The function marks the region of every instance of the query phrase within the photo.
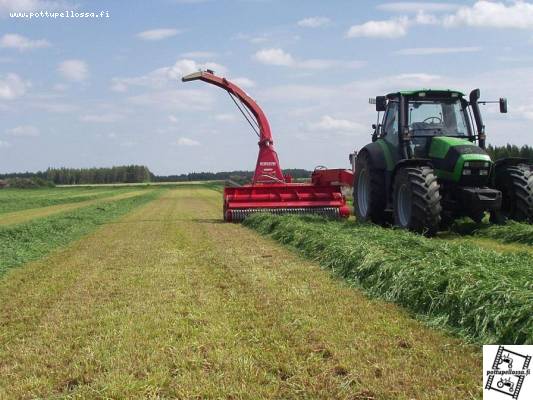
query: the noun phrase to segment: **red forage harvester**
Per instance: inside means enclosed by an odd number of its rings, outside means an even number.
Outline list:
[[[311,177],[311,183],[294,183],[291,176],[283,175],[275,149],[268,120],[260,107],[246,92],[225,78],[217,76],[210,70],[193,73],[183,77],[182,82],[198,80],[215,85],[227,91],[230,96],[259,137],[259,151],[254,176],[251,184],[233,187],[224,187],[224,193],[223,216],[225,221],[241,221],[252,213],[263,212],[278,214],[316,214],[336,218],[347,218],[351,212],[341,191],[342,186],[352,186],[353,174],[351,170],[343,169],[315,169]]]

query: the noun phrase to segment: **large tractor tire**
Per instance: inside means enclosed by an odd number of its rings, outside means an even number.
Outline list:
[[[502,209],[498,211],[492,221],[498,222],[502,222],[506,219],[533,223],[533,173],[530,166],[522,164],[511,166],[507,166],[496,171],[496,175],[495,184],[496,188],[502,192]]]
[[[353,189],[353,199],[354,211],[357,221],[364,222],[370,221],[377,224],[384,224],[387,220],[386,210],[385,212],[387,198],[383,171],[373,169],[366,153],[361,153],[356,159]]]
[[[437,178],[432,168],[427,166],[412,166],[401,168],[396,174],[394,183],[393,200],[394,222],[396,226],[430,236],[434,235],[438,232],[441,219],[441,198]]]

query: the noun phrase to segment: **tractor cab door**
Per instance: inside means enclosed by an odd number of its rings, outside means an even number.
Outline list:
[[[383,123],[382,136],[388,148],[393,161],[393,166],[398,162],[400,158],[399,143],[399,102],[392,100],[387,103],[388,105],[387,110],[383,118]]]

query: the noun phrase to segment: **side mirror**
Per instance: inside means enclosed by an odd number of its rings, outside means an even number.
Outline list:
[[[387,104],[385,96],[377,96],[375,102],[376,100],[376,111],[380,112],[382,111],[386,111],[386,104]]]
[[[480,96],[480,89],[476,89],[472,90],[469,96],[470,103],[475,103],[479,100]]]
[[[507,113],[507,99],[505,98],[501,98],[500,97],[499,102],[500,113]]]

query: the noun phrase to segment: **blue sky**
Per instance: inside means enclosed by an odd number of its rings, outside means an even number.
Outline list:
[[[489,144],[533,144],[533,3],[522,1],[413,2],[244,0],[78,1],[0,0],[0,172],[45,169],[49,166],[86,167],[135,163],[147,165],[157,174],[254,168],[257,152],[256,138],[223,90],[197,82],[184,84],[178,81],[182,75],[207,66],[241,84],[260,103],[269,118],[282,167],[348,167],[348,153],[367,144],[376,115],[367,98],[400,89],[418,87],[451,87],[467,92],[479,86],[483,99],[509,98],[509,114],[499,115],[496,105],[484,107]],[[10,11],[103,12],[103,18],[12,18]]]

